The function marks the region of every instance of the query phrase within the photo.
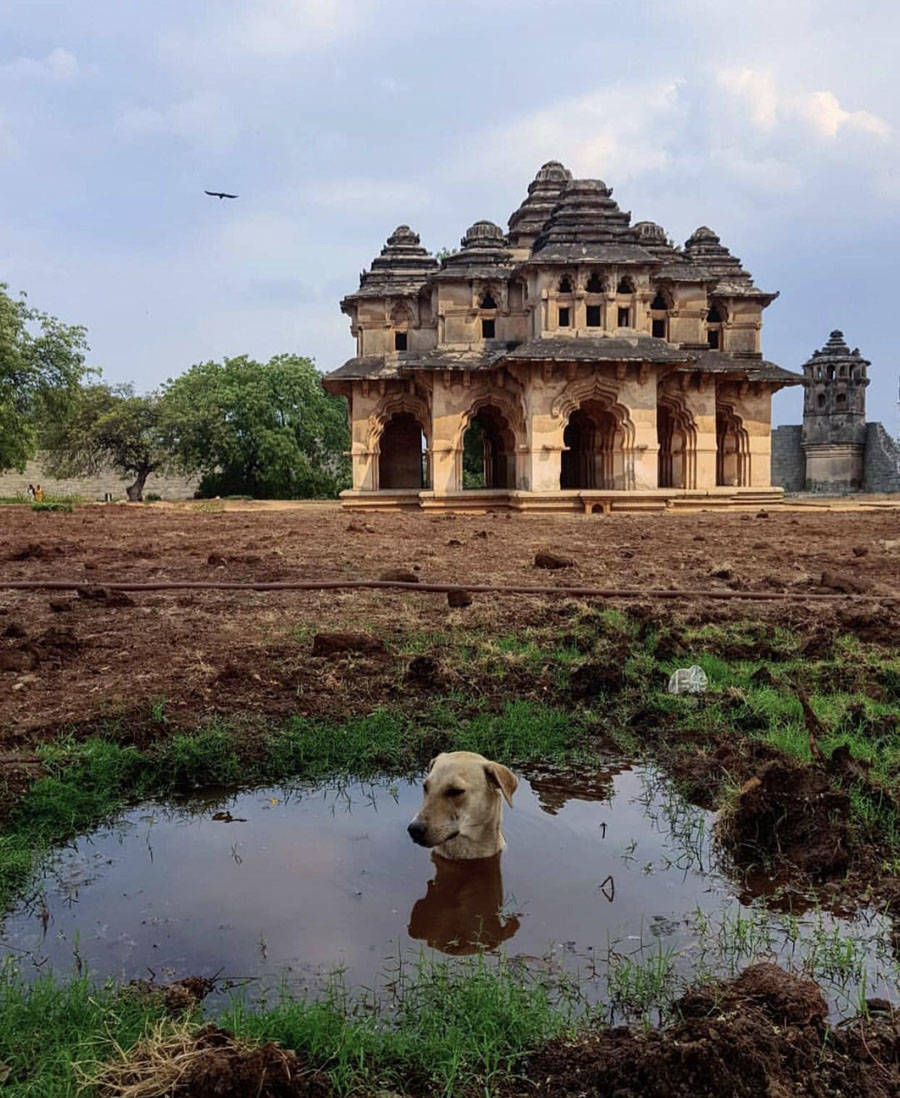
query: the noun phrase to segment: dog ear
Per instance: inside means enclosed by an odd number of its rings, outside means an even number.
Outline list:
[[[512,808],[512,797],[518,786],[518,779],[505,765],[495,762],[488,762],[484,768],[486,777],[489,783],[500,790],[508,805]]]

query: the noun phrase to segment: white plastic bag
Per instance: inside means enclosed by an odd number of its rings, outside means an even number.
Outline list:
[[[685,694],[696,695],[705,693],[708,686],[708,677],[701,667],[694,665],[688,668],[679,668],[670,677],[668,685],[668,693],[675,695]]]

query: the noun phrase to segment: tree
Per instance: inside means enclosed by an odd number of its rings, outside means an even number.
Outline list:
[[[8,296],[6,284],[0,283],[0,469],[15,468],[21,472],[36,450],[38,423],[63,416],[68,406],[77,395],[80,384],[87,371],[83,355],[87,347],[85,329],[79,326],[67,326],[53,316],[28,306],[24,297],[16,300]]]
[[[41,434],[42,447],[47,453],[46,469],[54,476],[81,476],[94,474],[102,468],[111,466],[123,476],[134,476],[134,482],[126,489],[129,500],[142,500],[145,482],[149,474],[172,463],[168,437],[164,423],[162,404],[159,394],[135,395],[131,386],[97,383],[82,388],[65,416],[47,421]]]
[[[349,485],[349,435],[344,401],[325,392],[318,371],[309,359],[284,353],[262,364],[243,356],[195,365],[180,377],[165,383],[163,400],[172,446],[183,471],[202,474],[201,493],[205,495],[247,494],[263,498],[330,498]]]

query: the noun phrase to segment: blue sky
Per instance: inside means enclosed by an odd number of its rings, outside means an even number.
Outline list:
[[[504,225],[542,161],[560,158],[579,176],[604,178],[635,219],[656,219],[679,242],[701,223],[713,227],[765,289],[782,291],[765,316],[763,352],[793,370],[838,326],[872,363],[868,413],[898,434],[898,256],[900,252],[900,91],[895,66],[900,10],[891,0],[846,5],[846,0],[637,0],[631,4],[521,0],[226,0],[203,4],[181,0],[14,0],[0,7],[0,279],[54,314],[89,327],[92,360],[109,379],[148,388],[200,361],[244,352],[260,359],[285,350],[311,355],[327,371],[354,353],[348,326],[337,305],[398,223],[410,223],[431,249],[455,245],[471,221],[485,217]],[[775,421],[800,422],[799,393],[776,396]],[[206,198],[204,188],[239,192],[235,202]]]

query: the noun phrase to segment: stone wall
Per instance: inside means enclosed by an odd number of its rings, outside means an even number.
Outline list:
[[[59,479],[45,475],[39,454],[35,460],[28,462],[23,473],[14,470],[0,471],[0,497],[24,496],[29,483],[42,486],[47,496],[77,496],[87,500],[103,500],[107,492],[115,499],[125,499],[127,485],[133,482],[133,477],[127,479],[110,469],[102,471],[97,476]],[[158,476],[152,473],[145,484],[144,495],[152,493],[168,500],[192,499],[200,480],[196,477]]]
[[[771,451],[771,483],[775,486],[780,486],[790,493],[802,491],[805,483],[805,459],[802,447],[802,427],[798,425],[777,426],[772,432]]]
[[[900,444],[891,437],[881,423],[867,423],[864,466],[864,491],[872,493],[900,492]]]

